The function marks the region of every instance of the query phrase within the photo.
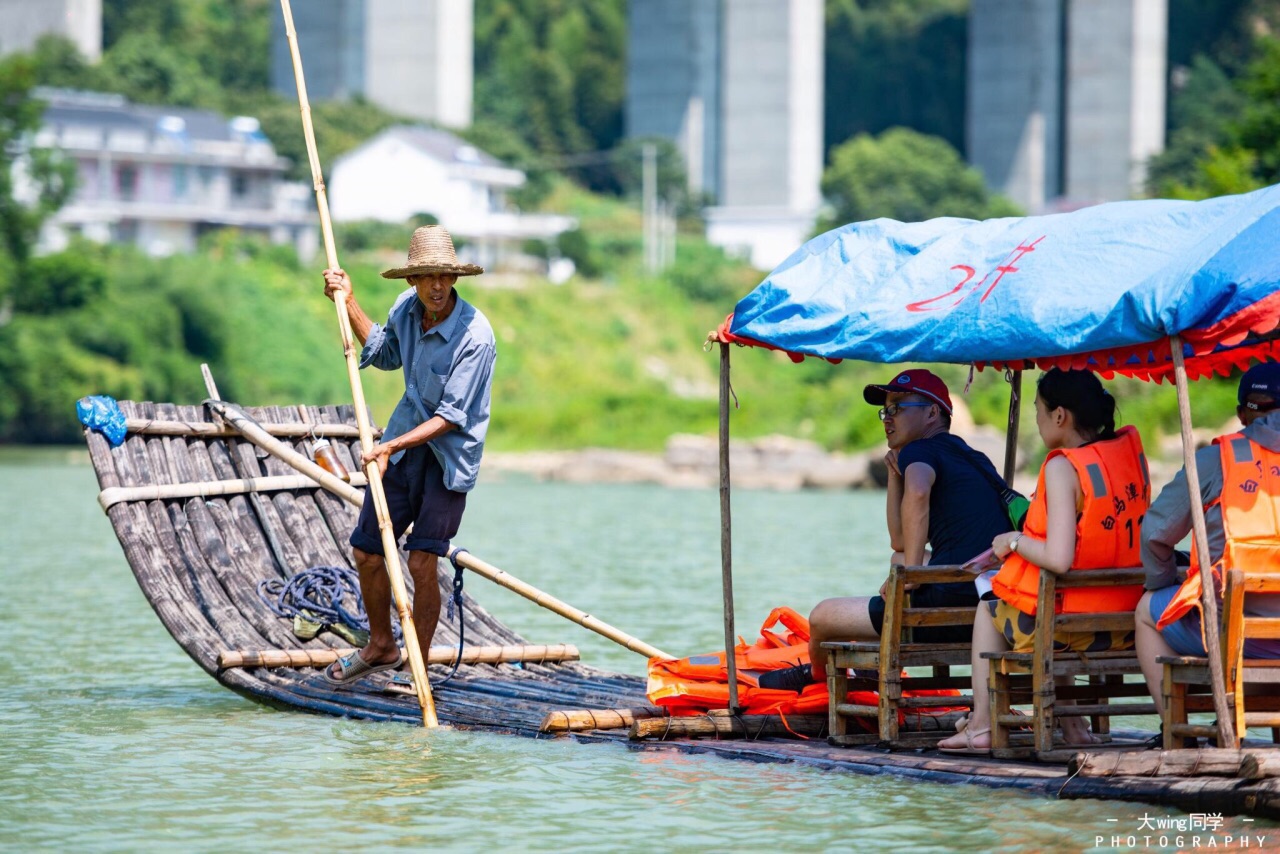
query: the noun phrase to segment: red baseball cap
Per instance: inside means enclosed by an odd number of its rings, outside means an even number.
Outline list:
[[[953,409],[946,384],[938,377],[926,369],[913,369],[901,373],[888,383],[883,385],[871,384],[864,387],[864,398],[867,403],[878,406],[885,405],[888,393],[914,393],[935,401],[950,415]]]

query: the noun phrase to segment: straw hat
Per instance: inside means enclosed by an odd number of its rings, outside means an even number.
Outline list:
[[[483,268],[476,265],[459,263],[450,233],[443,227],[436,225],[418,227],[412,234],[406,265],[385,271],[380,275],[389,279],[401,279],[411,276],[434,273],[454,274],[460,276],[474,276],[484,272]]]

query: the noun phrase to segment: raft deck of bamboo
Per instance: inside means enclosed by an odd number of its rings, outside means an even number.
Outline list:
[[[85,434],[101,489],[110,496],[104,506],[144,595],[174,638],[198,665],[223,685],[251,699],[277,707],[375,721],[422,722],[417,697],[391,683],[390,674],[378,674],[342,690],[328,684],[315,666],[220,666],[219,655],[232,651],[291,650],[290,661],[327,660],[350,643],[325,631],[305,642],[293,634],[290,621],[277,616],[257,596],[260,580],[285,578],[313,566],[349,566],[348,536],[356,517],[352,507],[219,424],[203,407],[121,401],[131,429],[123,445],[114,449],[96,432]],[[795,763],[860,774],[889,775],[939,783],[967,783],[1063,798],[1095,798],[1158,803],[1190,811],[1280,817],[1280,778],[1269,776],[1270,760],[1189,759],[1149,751],[1154,760],[1113,761],[1083,755],[1070,767],[976,756],[944,755],[932,750],[891,752],[873,747],[831,747],[825,742],[822,721],[746,721],[736,731],[722,720],[699,726],[686,720],[671,728],[651,717],[642,678],[599,670],[565,655],[561,661],[463,663],[452,680],[434,689],[438,716],[447,725],[541,737],[543,720],[563,720],[564,737],[643,750],[674,750],[756,761]],[[328,435],[347,468],[354,472],[357,447],[352,407],[261,408],[246,411],[273,434],[304,454],[308,427]],[[465,611],[467,647],[525,647],[529,643],[485,610],[469,594],[487,583],[470,577]],[[433,650],[457,646],[457,626],[442,617]],[[442,560],[439,579],[444,597],[451,591],[452,568]],[[538,641],[572,641],[578,629],[566,622],[566,636]],[[443,665],[432,664],[433,681],[448,672]]]

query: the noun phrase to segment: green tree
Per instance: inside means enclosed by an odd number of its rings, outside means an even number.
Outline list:
[[[963,151],[965,111],[965,66],[967,49],[969,0],[826,0],[824,121],[827,152],[850,137],[860,133],[876,134],[895,126],[909,127],[947,140],[954,147]]]
[[[33,146],[32,140],[42,121],[44,103],[31,96],[37,66],[28,54],[15,54],[0,60],[0,307],[8,305],[14,286],[24,275],[44,222],[63,205],[74,191],[75,164],[55,149]]]
[[[988,190],[980,173],[964,163],[957,151],[944,140],[903,128],[893,128],[876,137],[861,134],[835,148],[822,181],[823,192],[834,209],[823,228],[886,216],[903,221],[919,221],[939,216],[953,216],[980,219],[1021,214],[1012,202]]]
[[[516,130],[531,149],[543,156],[612,149],[622,135],[622,113],[625,94],[626,0],[481,0],[475,4],[475,113],[478,120]],[[613,180],[609,170],[584,167],[577,172],[591,186],[602,186]]]

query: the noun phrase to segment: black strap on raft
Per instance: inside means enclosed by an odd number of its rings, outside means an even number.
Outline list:
[[[459,641],[457,654],[451,670],[445,678],[435,684],[439,685],[444,684],[454,677],[460,665],[465,641],[465,621],[463,613],[464,602],[463,598],[464,576],[464,568],[458,561],[458,557],[464,553],[469,553],[468,549],[460,548],[450,552],[448,557],[454,568],[454,575],[452,591],[447,603],[446,618],[451,621],[457,616]]]

